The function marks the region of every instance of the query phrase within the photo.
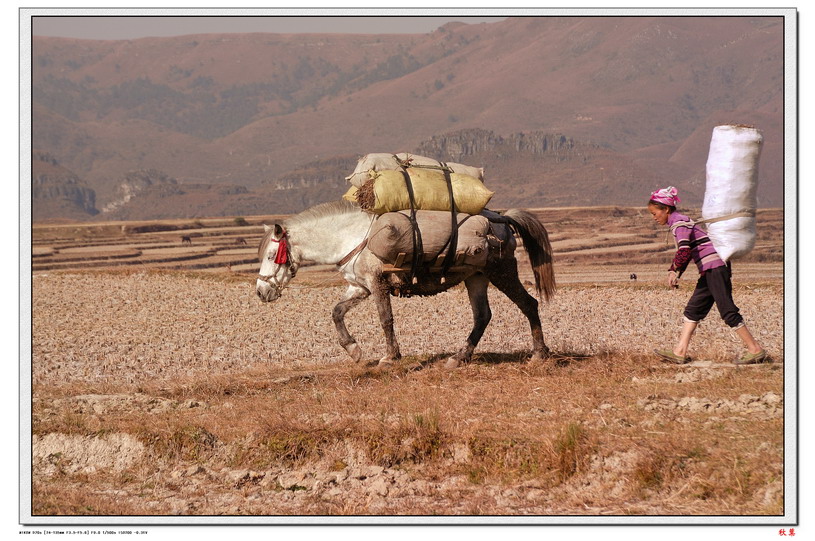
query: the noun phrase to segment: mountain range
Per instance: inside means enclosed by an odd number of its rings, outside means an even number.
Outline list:
[[[758,193],[759,207],[780,207],[784,200],[784,19],[780,17],[590,17],[519,17],[482,24],[452,23],[426,34],[379,34],[373,17],[370,34],[212,34],[110,41],[33,37],[31,50],[32,208],[34,220],[105,220],[293,213],[320,202],[339,198],[349,186],[345,179],[362,155],[377,152],[408,152],[485,168],[485,184],[495,192],[491,207],[642,205],[651,191],[669,184],[679,187],[685,204],[700,206],[704,194],[705,166],[712,128],[720,124],[752,124],[764,133]]]

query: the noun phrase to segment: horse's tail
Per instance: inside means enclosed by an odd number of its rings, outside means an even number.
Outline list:
[[[535,279],[535,283],[538,294],[548,302],[555,292],[556,286],[553,264],[552,250],[547,231],[542,223],[530,212],[519,209],[510,209],[503,214],[521,237],[526,251],[529,257]]]

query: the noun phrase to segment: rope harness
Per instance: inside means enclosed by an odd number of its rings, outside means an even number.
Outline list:
[[[754,209],[751,211],[741,211],[723,216],[696,221],[692,220],[677,222],[670,226],[669,230],[666,234],[666,246],[668,243],[668,238],[670,234],[673,234],[678,227],[693,227],[700,224],[709,224],[741,217],[755,218],[756,214]],[[675,235],[674,236],[674,240],[675,246],[678,246]]]
[[[290,279],[294,278],[297,272],[297,267],[292,260],[290,244],[288,238],[288,232],[284,230],[280,239],[276,239],[272,237],[268,240],[279,243],[278,251],[275,257],[274,263],[278,265],[273,274],[267,275],[259,274],[258,279],[268,284],[273,290],[277,296],[280,296],[284,288],[299,289],[309,289],[313,287],[317,287],[330,282],[333,278],[329,278],[313,286],[293,286],[288,284],[281,284],[279,276],[281,269],[288,268],[291,274]],[[337,263],[338,268],[345,265],[365,248],[368,242],[367,236],[361,243],[345,256]]]
[[[442,276],[446,275],[454,262],[457,248],[459,223],[458,222],[451,177],[452,170],[446,163],[442,162],[438,165],[413,164],[410,157],[402,161],[394,154],[394,158],[403,169],[402,172],[410,204],[410,219],[413,242],[413,254],[409,279],[409,283],[413,283],[414,279],[422,269],[421,263],[424,256],[421,233],[416,217],[417,212],[412,182],[407,169],[411,167],[439,170],[443,172],[447,187],[450,204],[451,222],[451,237],[436,257],[440,255],[447,247],[447,252],[442,264]]]

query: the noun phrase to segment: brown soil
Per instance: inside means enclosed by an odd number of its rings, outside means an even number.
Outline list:
[[[238,236],[252,239],[261,222],[237,229],[216,223],[198,223],[192,251],[202,244],[209,260],[147,263],[146,251],[166,258],[188,252],[177,231],[130,233],[127,224],[35,228],[34,265],[41,259],[139,250],[140,264],[116,266],[93,258],[72,261],[77,267],[35,267],[32,278],[31,404],[32,516],[139,516],[332,517],[441,516],[551,519],[558,516],[673,517],[777,517],[785,513],[785,327],[783,266],[771,254],[782,233],[774,214],[766,214],[762,255],[735,265],[735,298],[756,337],[772,355],[772,363],[739,368],[730,363],[743,348],[713,312],[694,337],[691,365],[662,364],[650,352],[675,340],[695,277],[691,270],[676,291],[663,286],[667,253],[641,253],[636,211],[620,210],[599,229],[591,218],[597,209],[541,210],[556,243],[569,244],[571,257],[555,259],[559,290],[553,301],[541,307],[545,336],[554,356],[541,363],[527,363],[530,340],[526,320],[504,296],[491,291],[493,319],[471,363],[448,372],[437,365],[464,340],[471,326],[471,310],[461,287],[428,299],[394,299],[396,328],[404,358],[389,370],[375,368],[384,344],[373,303],[363,303],[348,315],[349,327],[364,350],[367,364],[353,365],[336,341],[330,309],[341,297],[342,283],[330,267],[305,267],[279,301],[264,306],[254,294],[255,262],[229,268],[233,258],[254,257],[254,239],[247,248],[235,244]],[[583,235],[610,248],[595,261],[595,247],[581,250],[570,239]],[[620,242],[633,246],[615,259]],[[521,263],[524,279],[531,279],[526,262]]]

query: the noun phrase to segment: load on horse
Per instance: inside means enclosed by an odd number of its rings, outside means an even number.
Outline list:
[[[378,364],[387,365],[402,357],[394,331],[391,296],[435,295],[463,282],[466,286],[474,317],[473,328],[460,349],[446,360],[445,367],[452,368],[469,361],[491,318],[487,292],[490,283],[510,298],[529,320],[532,337],[532,360],[542,359],[549,354],[542,332],[537,299],[529,294],[520,280],[514,253],[519,235],[529,256],[538,296],[546,301],[554,294],[555,286],[551,247],[545,227],[532,213],[517,208],[499,214],[485,208],[492,195],[482,184],[483,170],[404,154],[400,155],[370,155],[363,158],[350,179],[354,185],[341,200],[316,206],[271,227],[266,226],[266,233],[259,247],[260,273],[256,283],[257,294],[263,302],[277,301],[303,261],[335,265],[348,283],[348,288],[332,313],[340,344],[355,361],[362,361],[362,351],[347,329],[344,319],[347,312],[370,295],[374,298],[386,340],[386,352]],[[380,205],[383,198],[404,201],[387,206]],[[390,156],[393,161],[383,163],[382,156]]]

